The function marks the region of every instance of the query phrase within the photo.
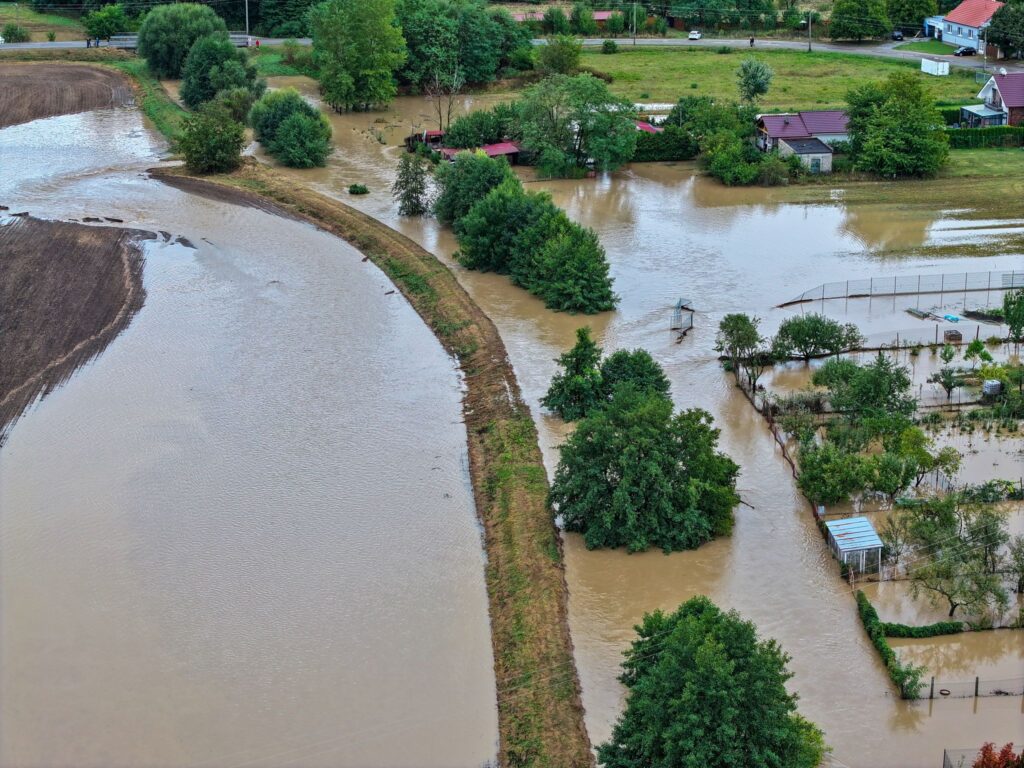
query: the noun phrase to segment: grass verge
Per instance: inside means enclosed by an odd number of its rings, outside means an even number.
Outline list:
[[[920,41],[910,42],[897,46],[896,49],[932,55],[950,55],[955,51],[956,47],[934,39],[930,39],[925,41]]]
[[[853,54],[783,50],[749,52],[737,48],[725,55],[712,48],[695,47],[630,49],[624,47],[615,55],[605,55],[594,49],[584,50],[580,64],[610,74],[614,79],[610,87],[613,92],[634,101],[673,102],[684,95],[703,95],[721,99],[738,100],[736,71],[741,61],[751,55],[769,65],[775,73],[769,92],[758,104],[765,110],[815,109],[844,106],[846,91],[868,80],[881,80],[894,71],[917,70],[917,62],[877,58]],[[924,80],[936,100],[952,104],[973,101],[978,89],[972,72],[955,69],[945,78],[932,78],[922,73],[917,75]]]
[[[33,42],[47,41],[47,33],[53,32],[57,41],[80,40],[84,42],[86,35],[84,28],[76,17],[56,14],[57,13],[37,13],[26,0],[15,3],[0,3],[0,28],[9,23],[14,23],[25,28],[29,33]]]
[[[232,174],[195,178],[180,169],[154,169],[155,178],[190,191],[301,217],[350,242],[386,273],[459,363],[468,389],[463,403],[476,508],[483,525],[487,560],[486,570],[499,716],[499,763],[504,766],[588,766],[592,764],[567,622],[567,596],[560,540],[546,499],[548,488],[534,425],[496,328],[439,259],[399,233],[340,202],[294,184],[250,160]]]

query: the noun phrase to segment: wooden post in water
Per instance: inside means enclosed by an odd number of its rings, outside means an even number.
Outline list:
[[[980,678],[976,675],[974,697],[978,699],[979,691],[979,684]]]
[[[933,699],[934,697],[934,692],[935,678],[933,675],[931,678],[929,699]]]

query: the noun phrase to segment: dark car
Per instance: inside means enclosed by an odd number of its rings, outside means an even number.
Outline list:
[[[976,55],[977,51],[974,47],[966,46],[961,46],[954,51],[954,56],[971,56]]]
[[[903,32],[899,30],[896,30],[891,33],[891,39],[894,41],[904,41],[904,36]]]

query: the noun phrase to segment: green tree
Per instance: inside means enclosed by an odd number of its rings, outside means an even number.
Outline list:
[[[335,110],[366,109],[387,105],[397,93],[394,74],[406,59],[405,41],[396,22],[394,0],[328,0],[310,9],[310,25],[312,30],[314,57],[320,69],[320,90],[325,99]]]
[[[396,15],[401,26],[408,54],[398,74],[400,81],[421,88],[433,79],[435,72],[448,73],[453,71],[459,60],[459,22],[452,3],[447,0],[400,0],[396,5]]]
[[[605,395],[609,399],[619,387],[625,384],[631,384],[638,392],[657,394],[668,398],[670,394],[670,383],[662,368],[645,349],[635,349],[633,350],[618,350],[602,361],[600,369]]]
[[[581,327],[576,330],[576,345],[557,359],[561,369],[553,378],[547,392],[541,400],[542,406],[557,414],[565,421],[574,421],[584,417],[604,400],[604,390],[601,373],[598,366],[602,351],[591,338],[589,328]]]
[[[887,0],[887,6],[888,16],[895,28],[903,27],[916,30],[921,28],[925,18],[936,15],[938,11],[936,0]]]
[[[326,165],[326,157],[332,152],[331,141],[332,130],[327,117],[318,112],[314,115],[304,112],[293,112],[282,121],[268,147],[271,154],[286,166],[298,168],[308,168]]]
[[[874,38],[884,36],[890,27],[886,6],[886,0],[836,0],[833,6],[829,27],[829,35],[834,39],[854,40],[858,41],[867,38]]]
[[[606,254],[595,232],[563,218],[563,223],[543,245],[533,259],[511,273],[513,281],[540,298],[548,308],[575,313],[593,314],[613,310],[619,300],[613,291]]]
[[[773,71],[766,63],[752,57],[748,57],[742,61],[737,71],[738,88],[741,100],[752,104],[768,92],[773,76]]]
[[[146,59],[149,69],[159,78],[176,78],[180,76],[187,56],[193,45],[199,39],[207,36],[228,37],[225,22],[209,6],[192,3],[174,3],[165,5],[157,5],[147,13],[138,33],[138,54]]]
[[[852,419],[861,419],[882,414],[909,416],[916,410],[917,402],[910,394],[911,379],[905,367],[898,365],[890,358],[880,352],[872,362],[864,366],[850,366],[839,361],[830,360],[812,376],[812,381],[817,385],[828,386],[830,402],[834,410],[845,413]]]
[[[570,17],[570,24],[573,33],[584,36],[593,36],[597,31],[597,24],[594,19],[592,10],[588,6],[581,2],[577,2],[572,9]]]
[[[736,380],[737,386],[741,386],[740,371],[746,372],[751,391],[756,389],[757,380],[765,368],[766,350],[763,349],[764,340],[758,329],[761,319],[741,313],[727,314],[720,323],[716,337],[715,350],[727,356]]]
[[[654,546],[669,551],[694,548],[716,536],[731,532],[733,507],[740,501],[735,492],[736,463],[717,451],[718,434],[708,413],[695,409],[672,415],[672,403],[661,395],[639,393],[629,384],[620,387],[608,405],[584,418],[562,448],[550,496],[568,531],[582,532],[587,547],[626,547],[630,551],[642,551]]]
[[[884,452],[871,456],[867,461],[865,467],[867,488],[874,492],[884,494],[891,503],[896,496],[908,489],[915,479],[918,465],[912,459],[897,453]]]
[[[918,487],[928,473],[938,470],[952,478],[959,472],[961,457],[958,451],[951,446],[947,446],[934,453],[931,439],[919,427],[913,426],[905,429],[900,435],[897,449],[899,454],[912,461],[915,467],[914,485]]]
[[[438,193],[433,206],[435,215],[442,224],[452,225],[468,213],[475,204],[486,196],[489,191],[514,175],[505,160],[500,158],[490,158],[481,152],[464,152],[456,155],[455,162],[438,166],[435,177]]]
[[[1024,340],[1024,289],[1018,289],[1004,293],[1003,302],[1004,321],[1008,327],[1010,340],[1018,347]]]
[[[426,213],[428,209],[427,190],[427,173],[423,160],[419,155],[412,153],[406,153],[401,156],[397,175],[392,190],[393,197],[399,201],[399,214],[405,216],[417,216]]]
[[[924,594],[935,606],[944,603],[949,607],[948,617],[953,618],[958,610],[962,609],[969,615],[976,616],[990,609],[1003,612],[1008,604],[1008,596],[1002,584],[1002,576],[988,572],[983,560],[976,555],[970,541],[958,538],[942,547],[931,551],[930,555],[910,570],[911,592],[915,599]]]
[[[538,69],[547,74],[560,74],[567,75],[575,73],[579,68],[579,64],[582,51],[582,42],[573,37],[566,35],[559,35],[546,41],[545,45],[541,46],[537,58]]]
[[[544,13],[541,25],[545,34],[554,35],[568,35],[572,33],[571,25],[563,10],[557,6],[549,6]]]
[[[972,362],[972,370],[976,367],[977,362],[980,360],[985,363],[991,363],[993,359],[992,355],[988,352],[983,341],[979,339],[975,339],[970,342],[967,347],[964,354],[964,359]]]
[[[240,165],[240,155],[244,140],[244,127],[232,118],[226,109],[216,104],[206,104],[198,111],[185,117],[177,146],[184,155],[187,167],[192,171],[198,173],[217,173],[231,171]]]
[[[799,453],[799,466],[798,485],[806,497],[816,504],[832,505],[845,501],[855,494],[864,490],[867,480],[867,469],[863,457],[844,451],[829,441],[821,445],[807,444],[801,446]]]
[[[846,97],[847,104],[848,132],[850,139],[850,153],[852,157],[857,158],[862,150],[869,121],[879,106],[885,101],[886,95],[881,83],[871,81],[860,85],[848,91]]]
[[[638,636],[626,652],[621,679],[629,690],[626,707],[614,729],[610,740],[598,748],[598,761],[606,768],[799,768],[815,768],[825,755],[822,731],[797,713],[796,696],[785,689],[791,675],[786,668],[789,658],[774,640],[760,640],[754,625],[733,612],[722,612],[707,597],[697,596],[682,604],[674,613],[666,615],[659,610],[645,616],[636,628]]]
[[[4,25],[0,31],[0,36],[8,43],[24,43],[31,41],[31,34],[26,28],[14,22],[9,22]]]
[[[812,313],[788,318],[782,322],[773,340],[773,350],[778,357],[801,356],[807,363],[813,357],[828,354],[836,355],[861,345],[862,336],[854,324],[843,324],[819,314]]]
[[[181,98],[192,109],[214,98],[219,91],[244,88],[250,91],[254,98],[262,94],[266,84],[258,77],[256,69],[245,52],[235,47],[229,39],[217,36],[204,36],[194,43],[185,60],[182,73]]]
[[[614,37],[622,34],[625,29],[625,18],[622,13],[616,11],[611,13],[606,21],[605,30],[608,34]]]
[[[1000,47],[1005,52],[1018,58],[1024,55],[1024,7],[1019,3],[1007,3],[996,11],[992,18],[987,33],[987,41]]]
[[[612,170],[629,161],[636,148],[636,132],[632,104],[612,95],[604,82],[588,74],[574,76],[554,75],[527,89],[520,101],[519,113],[524,147],[538,156],[542,170],[550,175],[563,176],[579,172],[590,159],[599,170]]]
[[[1009,542],[1008,551],[1008,566],[1009,572],[1014,581],[1014,591],[1019,594],[1024,594],[1024,535],[1017,535]]]
[[[522,138],[518,121],[518,107],[516,102],[511,103],[501,103],[490,109],[482,109],[467,113],[456,118],[450,124],[445,135],[445,144],[452,148],[474,149],[483,145],[508,140],[518,140]]]
[[[108,39],[113,35],[128,31],[128,21],[123,5],[115,3],[103,6],[96,10],[88,13],[82,18],[82,22],[90,38]]]

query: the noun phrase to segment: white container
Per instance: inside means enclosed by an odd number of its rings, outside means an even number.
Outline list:
[[[949,72],[949,62],[926,58],[921,60],[921,71],[936,76],[948,76]]]

